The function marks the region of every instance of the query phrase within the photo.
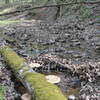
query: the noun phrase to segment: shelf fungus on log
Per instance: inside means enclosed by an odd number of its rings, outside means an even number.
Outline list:
[[[33,100],[67,100],[67,99],[63,94],[59,88],[55,85],[48,82],[44,75],[39,73],[34,72],[25,61],[25,60],[17,55],[10,47],[3,45],[4,46],[0,47],[0,52],[3,57],[8,65],[9,65],[15,74],[16,76],[23,84],[27,89],[28,91],[32,96]]]
[[[60,82],[61,81],[60,77],[59,77],[55,75],[47,75],[46,78],[48,82],[55,84]]]

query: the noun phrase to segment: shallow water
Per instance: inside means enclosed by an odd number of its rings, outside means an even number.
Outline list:
[[[24,26],[23,25],[19,27],[19,26],[8,27],[3,33],[3,35],[0,35],[17,53],[26,59],[33,58],[31,59],[37,58],[41,55],[48,54],[58,55],[60,58],[64,58],[70,60],[75,64],[79,64],[81,62],[87,62],[91,60],[93,61],[100,60],[100,49],[96,49],[97,45],[99,48],[100,44],[100,35],[98,31],[97,32],[98,28],[93,31],[92,32],[94,26],[90,29],[85,29],[85,25],[84,28],[81,30],[76,28],[76,27],[74,24],[74,23],[71,25],[61,25],[58,23],[57,25],[43,24],[35,25],[35,26],[30,23],[30,27]],[[61,89],[64,94],[64,95],[68,96],[71,94],[78,95],[80,91],[80,86],[81,82],[78,76],[71,74],[74,72],[67,71],[66,68],[64,69],[61,68],[61,70],[55,68],[55,64],[53,62],[51,65],[47,64],[47,65],[44,69],[44,65],[42,69],[36,70],[37,71],[46,75],[53,75],[51,74],[61,77],[61,82],[57,84],[56,85],[61,88]],[[52,66],[53,68],[53,69],[49,67]]]

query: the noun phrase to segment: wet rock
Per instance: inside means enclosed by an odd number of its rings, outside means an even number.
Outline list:
[[[97,52],[100,52],[100,42],[98,42],[95,44],[95,48]]]
[[[80,54],[74,54],[73,57],[77,58],[81,58],[83,56]]]
[[[69,95],[68,98],[68,100],[75,100],[75,96],[73,95]]]
[[[65,33],[65,35],[66,37],[70,37],[71,35],[72,34]]]
[[[55,48],[55,52],[59,52],[60,53],[65,51],[65,49],[63,48]]]
[[[78,42],[80,40],[75,39],[70,41],[74,42]]]
[[[99,53],[100,51],[100,46],[96,46],[95,48]]]
[[[75,45],[78,46],[82,43],[79,42],[74,42]]]
[[[71,54],[75,52],[72,50],[68,50],[70,51],[67,51],[65,52]]]

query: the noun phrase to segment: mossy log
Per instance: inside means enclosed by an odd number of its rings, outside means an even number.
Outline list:
[[[34,72],[32,69],[30,69],[28,65],[23,58],[19,57],[12,49],[7,46],[4,46],[0,48],[0,52],[3,57],[8,65],[11,67],[14,72],[16,76],[23,84],[25,86],[32,96],[33,100],[67,100],[67,98],[65,97],[57,86],[48,82],[47,81],[44,75],[39,73]]]

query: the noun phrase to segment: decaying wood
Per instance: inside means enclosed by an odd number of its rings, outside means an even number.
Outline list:
[[[12,49],[7,46],[3,45],[0,49],[0,52],[3,57],[8,65],[10,66],[18,79],[20,80],[30,93],[34,99],[35,100],[67,100],[67,98],[65,97],[57,86],[52,84],[48,82],[43,74],[37,73],[35,72],[31,69],[30,68],[23,58],[19,57]]]

